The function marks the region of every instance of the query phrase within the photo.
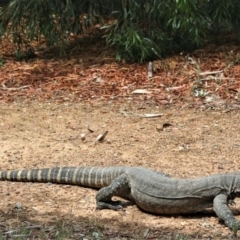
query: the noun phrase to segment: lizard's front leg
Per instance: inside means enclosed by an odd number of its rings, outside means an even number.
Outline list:
[[[100,189],[96,197],[97,207],[95,208],[100,209],[111,209],[115,210],[122,209],[121,201],[113,201],[110,199],[114,196],[118,196],[124,198],[124,197],[129,195],[130,193],[129,181],[127,176],[126,174],[122,174],[113,180],[111,184],[108,186]]]
[[[218,217],[223,220],[225,225],[231,229],[233,230],[235,228],[240,229],[240,222],[236,220],[232,212],[229,208],[227,204],[228,200],[228,196],[225,194],[219,194],[214,198],[213,205],[213,209]]]

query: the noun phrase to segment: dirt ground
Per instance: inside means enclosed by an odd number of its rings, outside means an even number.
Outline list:
[[[225,173],[239,170],[240,128],[239,121],[239,111],[230,109],[204,110],[165,107],[161,108],[143,103],[135,104],[126,101],[120,105],[111,102],[87,104],[83,103],[66,103],[61,105],[49,102],[16,103],[1,105],[0,110],[0,144],[1,170],[12,169],[25,169],[64,166],[142,166],[167,173],[174,177],[191,177],[205,176],[215,173]],[[211,210],[200,214],[194,214],[190,216],[156,216],[142,212],[135,205],[126,207],[125,211],[95,210],[95,200],[96,190],[75,186],[49,184],[0,182],[0,227],[3,234],[6,229],[12,229],[15,223],[39,224],[43,226],[49,226],[52,222],[62,220],[69,220],[78,226],[79,239],[85,235],[80,228],[81,222],[92,221],[111,232],[112,239],[136,239],[141,239],[171,239],[178,234],[185,236],[189,239],[225,239],[233,237],[233,233],[220,222]],[[236,205],[232,206],[236,216],[240,221],[240,201],[236,200]],[[97,136],[107,130],[108,134],[103,142],[94,143]],[[144,118],[142,114],[161,113],[162,117]],[[86,133],[86,139],[82,142],[81,133]],[[88,132],[88,128],[93,129],[93,133]],[[15,208],[20,204],[20,210]]]

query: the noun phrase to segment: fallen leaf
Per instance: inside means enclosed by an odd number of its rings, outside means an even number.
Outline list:
[[[104,140],[104,139],[108,133],[108,131],[106,131],[102,134],[98,135],[95,141],[96,142],[100,142]]]
[[[171,126],[173,125],[169,123],[164,123],[161,127],[159,126],[156,127],[156,130],[159,132],[165,130],[163,129]]]
[[[163,114],[146,114],[140,115],[142,114],[136,114],[139,116],[146,118],[150,118],[159,117],[163,116]]]
[[[137,89],[133,91],[132,90],[131,94],[151,94],[151,91],[150,91],[143,89]]]
[[[164,123],[162,127],[163,129],[169,127],[173,125],[169,123],[168,123]]]
[[[93,130],[88,126],[87,129],[90,133],[93,133],[95,131]]]
[[[200,76],[208,75],[221,73],[224,71],[221,70],[219,71],[208,71],[199,73]]]

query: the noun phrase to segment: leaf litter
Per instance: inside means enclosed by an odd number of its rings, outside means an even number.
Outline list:
[[[13,57],[14,50],[8,39],[4,39],[0,47],[1,57],[5,63],[0,69],[0,102],[10,102],[23,99],[34,99],[41,101],[52,99],[59,102],[72,101],[79,102],[83,100],[87,101],[98,100],[113,100],[121,102],[126,100],[139,101],[145,100],[155,102],[160,105],[187,102],[191,105],[201,105],[205,103],[205,96],[212,96],[212,104],[218,103],[218,98],[225,103],[238,103],[240,90],[240,67],[238,62],[240,47],[233,44],[227,44],[223,46],[212,45],[188,54],[179,54],[165,59],[153,61],[153,76],[149,78],[148,73],[149,63],[139,64],[133,64],[114,61],[114,50],[106,46],[104,40],[99,37],[99,30],[94,30],[86,36],[78,37],[73,37],[67,50],[68,57],[66,59],[59,57],[58,49],[43,50],[44,41],[35,44],[37,58],[26,61],[18,62]]]

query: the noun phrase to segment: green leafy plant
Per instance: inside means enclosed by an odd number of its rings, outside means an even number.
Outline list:
[[[0,68],[3,67],[4,63],[4,61],[1,57],[0,59]]]
[[[101,0],[97,1],[87,0],[80,1],[76,0],[12,0],[8,5],[3,7],[0,11],[0,36],[7,34],[19,34],[24,41],[29,43],[34,40],[38,40],[44,37],[48,46],[59,46],[60,52],[64,52],[65,47],[68,44],[69,36],[73,34],[83,34],[86,29],[91,27],[97,22],[104,24],[104,15],[115,20],[109,21],[102,27],[103,33],[107,43],[116,49],[116,58],[119,60],[138,61],[142,62],[150,59],[157,58],[181,51],[185,50],[189,51],[208,42],[212,38],[219,39],[218,34],[222,32],[229,31],[240,37],[240,18],[239,14],[240,8],[240,2],[237,0],[231,0],[227,1],[223,0],[198,0],[194,1],[188,0],[151,0],[147,1],[143,0],[118,0],[114,1],[106,0]],[[15,41],[18,51],[21,51],[24,45]]]

